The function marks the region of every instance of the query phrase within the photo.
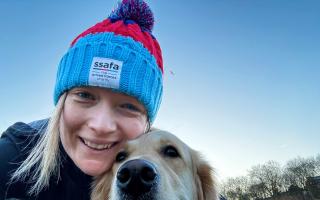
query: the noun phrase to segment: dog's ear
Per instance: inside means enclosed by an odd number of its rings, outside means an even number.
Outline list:
[[[97,177],[95,177],[93,183],[92,181],[91,190],[92,188],[91,195],[91,200],[106,200],[110,198],[109,195],[113,177],[112,178],[112,173],[109,172]]]
[[[192,157],[194,169],[194,174],[196,185],[198,200],[218,200],[217,196],[216,185],[214,177],[214,171],[207,161],[203,159],[201,155],[197,152],[193,150]]]

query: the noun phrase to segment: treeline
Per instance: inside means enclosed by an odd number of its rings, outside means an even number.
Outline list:
[[[270,197],[275,197],[284,192],[308,190],[306,183],[308,177],[320,176],[320,154],[316,155],[318,156],[305,158],[299,157],[293,159],[286,162],[285,166],[281,166],[277,161],[269,161],[264,164],[260,164],[252,167],[246,176],[228,178],[222,181],[220,185],[220,193],[224,195],[229,200],[243,200],[264,199]]]

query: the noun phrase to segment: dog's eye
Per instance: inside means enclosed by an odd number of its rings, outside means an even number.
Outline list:
[[[175,147],[170,145],[167,146],[162,149],[162,152],[165,156],[173,158],[180,157],[179,153]]]
[[[120,162],[126,159],[128,155],[127,152],[123,151],[122,151],[118,153],[116,157],[116,162]]]

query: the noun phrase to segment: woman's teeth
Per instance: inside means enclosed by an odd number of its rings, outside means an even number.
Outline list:
[[[113,145],[115,143],[105,144],[96,144],[94,143],[83,139],[84,143],[89,147],[97,150],[101,150],[110,149]]]

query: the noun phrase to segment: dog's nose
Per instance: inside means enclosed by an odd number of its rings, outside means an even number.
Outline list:
[[[131,160],[122,165],[118,171],[117,176],[117,184],[118,186],[122,191],[127,193],[133,196],[138,196],[151,190],[151,189],[155,184],[157,180],[157,172],[155,166],[150,162],[145,160],[139,159],[134,159],[136,160]]]

